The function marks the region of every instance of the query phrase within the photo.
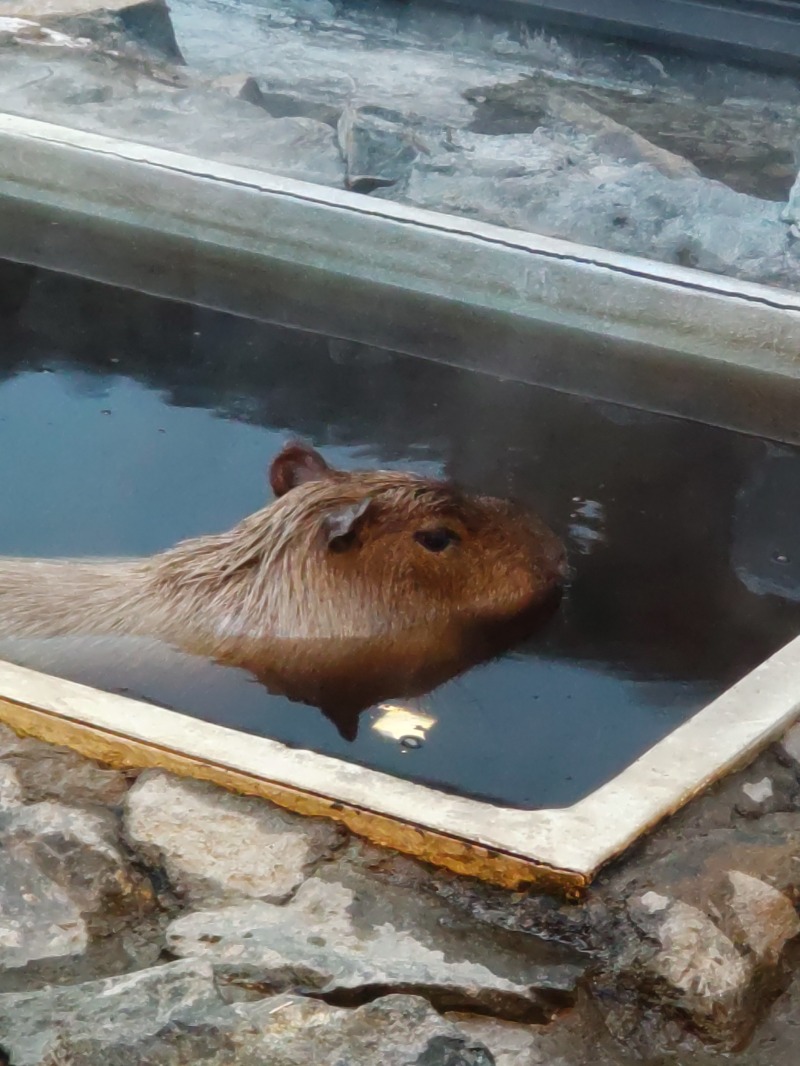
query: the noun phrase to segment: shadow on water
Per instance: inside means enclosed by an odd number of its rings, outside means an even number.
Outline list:
[[[366,711],[352,743],[313,708],[274,697],[241,671],[195,660],[142,666],[143,659],[52,640],[44,647],[0,646],[4,656],[225,724],[460,792],[527,807],[568,805],[610,777],[790,638],[800,629],[799,453],[755,438],[549,391],[54,275],[6,268],[0,283],[0,484],[3,490],[0,553],[32,555],[105,555],[153,553],[184,537],[225,528],[269,499],[264,467],[288,434],[302,434],[341,466],[393,466],[453,477],[470,489],[517,497],[542,515],[567,541],[574,575],[560,610],[542,633],[510,654],[414,700],[400,700]]]

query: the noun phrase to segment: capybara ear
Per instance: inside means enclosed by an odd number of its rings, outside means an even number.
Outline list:
[[[275,496],[279,498],[293,488],[303,483],[323,478],[329,475],[331,469],[320,454],[310,446],[297,441],[289,441],[272,461],[269,471],[269,481]]]
[[[332,508],[326,512],[323,522],[323,530],[330,550],[336,552],[343,552],[355,543],[360,522],[366,514],[372,501],[368,497],[357,503],[340,505]]]

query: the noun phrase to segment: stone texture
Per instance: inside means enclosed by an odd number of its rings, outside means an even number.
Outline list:
[[[30,973],[54,973],[52,967],[81,960],[100,938],[123,937],[130,927],[152,913],[156,903],[149,880],[133,868],[119,847],[117,819],[108,811],[75,809],[48,801],[9,809],[0,814],[0,973],[17,973],[23,981],[22,971],[34,966]],[[122,965],[132,957],[123,945],[108,952]],[[9,979],[1,983],[8,988]]]
[[[0,723],[0,766],[14,771],[26,800],[33,803],[45,800],[56,800],[70,806],[93,804],[115,806],[121,802],[129,787],[129,776],[110,769],[82,757],[69,749],[56,747],[30,738],[22,738]]]
[[[566,71],[540,68],[508,83],[473,88],[466,95],[478,105],[483,129],[492,129],[513,115],[518,123],[526,117],[535,122],[554,112],[554,99],[564,100],[571,106],[590,109],[610,122],[623,123],[646,142],[690,162],[703,176],[723,181],[737,191],[783,201],[793,176],[792,158],[798,133],[798,86],[791,80],[768,74],[730,70],[722,64],[693,64],[692,58],[662,57],[661,71],[634,69],[636,58],[623,46],[617,54],[621,59],[627,50],[627,70],[609,52],[603,73],[576,65]]]
[[[377,193],[380,197],[521,229],[536,228],[538,215],[554,197],[557,186],[569,179],[573,161],[584,155],[569,141],[543,128],[529,134],[485,135],[459,129],[433,145],[410,166],[405,180]]]
[[[795,972],[794,978],[788,989],[772,1004],[771,1009],[754,1036],[752,1042],[736,1056],[730,1056],[731,1066],[793,1066],[797,1061],[797,1051],[800,1044],[800,973]],[[716,1066],[715,1062],[708,1066]]]
[[[232,96],[226,88],[213,88],[208,81],[183,67],[75,46],[74,38],[57,47],[35,47],[32,43],[3,50],[0,60],[0,93],[6,111],[87,131],[130,139],[136,142],[227,163],[233,163],[317,183],[343,187],[344,166],[333,129],[325,123],[302,117],[271,118],[265,108]]]
[[[541,1021],[550,1016],[555,1005],[569,1001],[582,967],[571,953],[522,937],[506,939],[495,933],[458,924],[456,914],[430,900],[382,886],[379,890],[366,879],[338,872],[342,880],[315,877],[306,881],[287,905],[276,906],[260,901],[189,914],[174,921],[167,930],[168,949],[179,957],[204,957],[213,962],[221,979],[237,984],[275,990],[302,988],[322,993],[340,1003],[357,1002],[375,988],[423,994],[436,1006],[467,1010],[485,1010],[512,1019]]]
[[[668,177],[699,177],[697,167],[684,157],[666,149],[660,147],[628,127],[592,107],[583,100],[562,93],[550,92],[546,99],[546,114],[555,126],[577,138],[584,139],[586,148],[599,157],[604,157],[615,162],[623,162],[633,165],[640,163],[650,164],[658,171]]]
[[[342,841],[340,832],[332,822],[295,816],[260,800],[240,797],[204,783],[176,778],[160,772],[145,772],[128,794],[125,806],[125,832],[129,841],[147,863],[163,867],[176,893],[193,901],[220,901],[248,897],[277,902],[285,899],[297,888],[315,865]]]
[[[254,77],[242,74],[231,74],[214,79],[211,83],[211,87],[222,91],[235,98],[268,110],[265,99]]]
[[[0,971],[19,971],[33,963],[60,962],[84,954],[88,946],[88,930],[79,908],[70,898],[66,891],[28,861],[0,850]]]
[[[0,1031],[5,1049],[15,1066],[130,1066],[131,1062],[168,1066],[202,1062],[208,1066],[300,1066],[353,1063],[362,1066],[495,1066],[487,1049],[436,1014],[424,1000],[402,996],[383,997],[352,1012],[295,996],[274,997],[257,1002],[226,1004],[216,987],[211,966],[201,961],[179,962],[125,976],[68,987],[51,987],[35,993],[0,995]]]
[[[154,902],[149,883],[134,870],[119,846],[117,820],[111,813],[103,811],[92,812],[47,802],[14,808],[0,817],[0,841],[4,852],[10,859],[39,872],[62,890],[84,919],[90,920],[93,933],[104,935],[115,928],[123,914],[149,907]]]
[[[401,113],[384,108],[366,106],[357,109],[345,108],[340,117],[337,130],[339,143],[346,165],[346,185],[356,191],[370,192],[375,188],[390,185],[405,177],[423,146],[420,134],[416,134],[411,124]]]
[[[697,1030],[712,1040],[727,1044],[734,1042],[745,1013],[744,1004],[754,978],[753,964],[739,952],[731,940],[701,911],[679,900],[666,900],[652,893],[630,902],[629,907],[633,919],[657,947],[644,953],[640,960],[643,975],[655,983],[657,997],[661,1003],[681,1012]]]
[[[166,0],[4,0],[2,14],[31,20],[74,36],[83,37],[111,46],[122,44],[121,39],[132,40],[170,59],[180,61],[182,57],[175,36]]]
[[[762,880],[736,870],[728,872],[729,890],[719,905],[722,915],[721,923],[734,943],[750,950],[760,964],[775,965],[781,957],[787,943],[800,934],[800,920],[790,900],[782,893]]]
[[[256,1044],[257,1059],[251,1060],[252,1066],[309,1066],[313,1064],[367,1066],[494,1066],[494,1059],[484,1045],[445,1021],[421,998],[393,995],[380,998],[353,1011],[337,1009],[322,1003],[296,997],[268,1000],[261,1004],[241,1004],[233,1008],[253,1026],[261,1029]]]
[[[741,787],[741,795],[735,809],[747,818],[757,818],[769,809],[775,793],[771,779],[763,776],[761,780],[753,781],[745,781]]]
[[[0,761],[0,812],[22,805],[24,797],[23,791],[17,775],[13,767]]]
[[[651,163],[628,163],[593,152],[559,131],[542,128],[529,135],[492,136],[458,133],[448,145],[414,162],[407,180],[381,191],[380,195],[428,209],[441,210],[501,225],[537,232],[577,242],[745,279],[794,286],[800,273],[800,256],[782,216],[781,205],[735,192],[720,183],[700,177],[669,177]]]
[[[613,1042],[587,997],[582,996],[575,1008],[562,1011],[547,1025],[523,1025],[484,1016],[450,1013],[444,1016],[463,1032],[486,1046],[494,1058],[496,1066],[622,1066],[621,1051]]]
[[[127,1046],[128,1062],[178,1062],[167,1056],[182,1045],[200,1053],[204,1039],[210,1045],[237,1025],[216,989],[211,969],[206,963],[181,962],[131,975],[73,986],[54,986],[38,992],[0,994],[0,1034],[14,1066],[54,1066],[59,1062],[103,1063],[107,1066],[120,1061],[119,1052]]]

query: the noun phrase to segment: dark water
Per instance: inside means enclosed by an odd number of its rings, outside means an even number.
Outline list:
[[[357,741],[348,744],[316,709],[272,697],[244,673],[199,662],[149,668],[134,648],[127,662],[119,648],[0,645],[0,654],[113,690],[124,690],[207,719],[460,792],[527,807],[568,805],[609,778],[800,630],[800,454],[751,437],[572,397],[44,273],[26,275],[0,271],[0,553],[35,555],[112,555],[156,552],[182,538],[228,527],[269,498],[264,467],[288,434],[303,434],[341,466],[398,466],[455,477],[472,489],[517,496],[538,510],[567,540],[575,574],[560,613],[539,638],[498,662],[474,671],[419,700],[396,702],[415,713],[423,731],[385,707],[364,713]]]

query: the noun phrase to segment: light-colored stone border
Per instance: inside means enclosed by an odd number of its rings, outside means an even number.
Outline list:
[[[371,839],[428,860],[508,886],[536,883],[577,892],[591,881],[599,869],[659,821],[731,769],[744,764],[791,723],[800,712],[800,642],[797,638],[644,754],[620,774],[568,809],[532,811],[511,809],[448,794],[382,773],[198,720],[192,717],[0,662],[0,719],[16,730],[71,747],[117,766],[154,766],[211,780],[237,790],[260,795],[303,813],[331,816]]]
[[[560,389],[800,443],[800,298],[798,294],[393,203],[11,115],[0,115],[0,255],[116,284]]]

